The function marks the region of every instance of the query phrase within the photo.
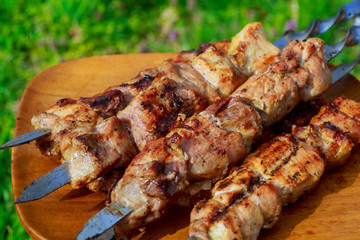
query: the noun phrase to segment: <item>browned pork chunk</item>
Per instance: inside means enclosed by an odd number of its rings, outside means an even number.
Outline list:
[[[262,145],[245,159],[245,163],[239,167],[234,168],[228,177],[218,182],[212,190],[212,199],[199,202],[192,211],[189,235],[198,239],[256,239],[260,232],[261,228],[268,228],[273,226],[279,218],[281,207],[297,200],[315,187],[323,173],[325,168],[330,168],[344,164],[354,146],[358,144],[360,139],[358,133],[360,129],[359,121],[360,104],[345,98],[341,97],[321,109],[320,113],[314,117],[309,125],[305,127],[294,127],[292,134],[282,134],[271,141]]]
[[[78,101],[68,98],[60,100],[48,110],[38,115],[33,116],[32,120],[31,120],[36,129],[40,128],[43,129],[51,129],[51,136],[37,140],[37,145],[42,153],[45,155],[60,155],[59,140],[59,135],[64,131],[68,131],[80,127],[92,127],[108,117],[113,116],[115,113],[124,108],[124,97],[121,91],[117,90],[109,90],[101,94],[96,95],[90,98],[80,98]]]
[[[170,60],[163,63],[154,79],[150,79],[148,75],[131,85],[121,85],[117,88],[125,87],[133,89],[134,84],[142,88],[123,110],[117,112],[117,117],[121,120],[122,134],[113,137],[119,137],[118,142],[124,142],[128,140],[128,144],[124,144],[120,151],[116,144],[109,144],[109,139],[104,139],[104,133],[99,138],[98,133],[104,119],[99,119],[97,124],[64,131],[55,138],[57,143],[64,142],[61,152],[64,161],[70,161],[70,176],[73,187],[80,187],[105,174],[112,168],[127,164],[131,158],[131,154],[125,153],[133,153],[135,148],[142,150],[148,142],[164,136],[172,129],[182,125],[186,118],[205,109],[210,104],[229,94],[247,79],[238,73],[225,51],[242,38],[236,38],[230,43],[225,41],[209,44],[204,52],[198,55],[192,64]],[[241,117],[236,119],[240,123],[230,122],[231,112],[239,111],[254,117],[248,121],[254,121],[256,126],[259,121],[259,114],[247,105],[230,107],[232,111],[217,111],[225,104],[221,103],[216,112],[225,116],[217,124],[210,118],[211,114],[199,120],[203,122],[203,126],[214,126],[214,136],[222,136],[226,131],[227,142],[237,142],[233,135],[239,136],[239,132],[228,135],[227,131],[233,128],[248,132],[242,138],[246,141],[259,131],[255,125],[255,130],[250,129],[253,123],[245,127],[237,127],[246,122]],[[216,151],[222,154],[224,161],[219,166],[219,172],[225,173],[236,158],[237,152],[230,149],[225,153],[219,147]],[[264,46],[262,53],[253,57],[261,58],[263,54],[266,62],[270,55]],[[251,37],[256,41],[258,35],[264,34],[264,31],[253,31],[253,35],[243,34],[247,37]],[[193,133],[184,132],[183,138],[193,142]],[[265,37],[260,37],[262,43],[268,45],[274,54],[274,46],[269,42],[263,41]],[[253,28],[262,28],[261,23],[250,24],[246,29]],[[208,137],[204,136],[194,140],[204,142]],[[122,124],[125,124],[130,135],[125,137],[126,133]],[[93,152],[97,152],[110,155],[105,158]],[[252,61],[248,54],[244,62]],[[208,178],[212,173],[201,173]],[[252,46],[253,42],[248,41],[250,51]],[[96,136],[100,141],[90,140]],[[190,145],[187,152],[194,151]],[[92,183],[91,189],[98,189]],[[219,125],[224,124],[224,131]],[[200,158],[195,165],[199,166]],[[207,72],[215,70],[214,74]],[[229,89],[225,92],[219,89]],[[207,59],[202,63],[200,59]],[[251,67],[251,62],[246,65]],[[242,147],[238,151],[242,152]],[[195,164],[195,154],[193,158]],[[228,64],[223,65],[224,61]],[[223,145],[226,145],[225,139]],[[227,74],[231,72],[235,74]]]
[[[126,164],[136,155],[137,151],[133,143],[127,130],[121,121],[114,116],[105,120],[100,124],[96,125],[90,132],[85,130],[84,134],[80,131],[84,128],[79,128],[63,135],[60,147],[63,157],[69,164],[69,176],[71,180],[71,186],[76,189],[82,187],[98,177],[103,175],[113,168],[117,168]]]
[[[149,222],[162,216],[169,205],[183,203],[188,199],[213,185],[219,179],[226,176],[232,166],[239,163],[243,160],[245,153],[250,151],[253,139],[260,134],[263,126],[267,126],[278,120],[277,114],[285,114],[295,107],[297,103],[305,97],[304,89],[308,87],[308,83],[315,82],[320,83],[311,85],[322,86],[322,91],[326,90],[331,81],[330,71],[325,64],[315,72],[305,67],[303,61],[310,61],[311,56],[322,62],[322,41],[317,39],[310,39],[305,42],[294,42],[289,45],[298,51],[311,51],[307,54],[286,48],[278,57],[279,61],[273,63],[262,73],[253,76],[241,86],[228,98],[209,106],[206,110],[186,120],[183,126],[173,130],[166,137],[150,143],[133,160],[127,169],[124,175],[112,192],[112,201],[120,203],[126,207],[134,210],[115,227],[119,236],[131,234],[135,230]],[[294,146],[299,148],[302,155],[309,146],[297,142],[289,145],[284,144],[283,148],[288,150],[290,154]],[[261,217],[260,210],[254,207],[251,213]],[[322,162],[319,153],[315,153],[316,161]],[[304,184],[302,191],[308,190],[309,185]],[[261,100],[267,108],[261,108]],[[319,176],[319,172],[315,172],[313,176]],[[309,58],[295,57],[305,55]],[[292,189],[285,190],[290,194]],[[303,47],[293,47],[297,44]],[[246,201],[256,201],[255,198]],[[293,57],[288,56],[291,51]],[[308,92],[316,93],[312,90]],[[254,225],[259,226],[264,223]],[[280,170],[279,175],[283,174]],[[250,80],[251,84],[247,84]]]

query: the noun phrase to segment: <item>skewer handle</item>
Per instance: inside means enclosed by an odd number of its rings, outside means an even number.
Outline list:
[[[281,49],[285,47],[291,40],[302,40],[314,36],[319,35],[325,32],[333,26],[338,23],[346,21],[360,14],[360,0],[355,0],[351,2],[346,4],[342,7],[340,9],[336,15],[327,19],[323,20],[316,19],[311,22],[307,28],[301,31],[296,31],[290,30],[286,32],[281,38],[274,42],[274,45]]]

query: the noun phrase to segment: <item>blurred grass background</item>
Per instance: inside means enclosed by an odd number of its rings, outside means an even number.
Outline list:
[[[125,1],[107,0],[103,1],[97,0],[90,1],[72,0],[63,1],[57,0],[34,0],[30,1],[2,0],[0,5],[0,142],[2,143],[12,138],[17,107],[21,95],[28,82],[39,72],[64,61],[85,57],[109,54],[149,52],[173,52],[195,48],[201,43],[232,38],[246,23],[254,21],[262,21],[270,39],[275,41],[287,29],[303,30],[314,18],[324,19],[336,14],[339,8],[349,1],[343,0],[287,0],[282,1],[276,0],[210,1],[182,0],[160,1],[150,0]],[[10,174],[10,150],[1,150],[0,155],[1,166],[0,171],[0,239],[30,239],[17,218],[13,202]],[[351,22],[342,24],[320,37],[329,43],[337,42],[344,37]],[[333,63],[337,64],[353,60],[358,52],[358,48],[352,48],[341,54]],[[360,71],[354,71],[355,76],[360,77]]]

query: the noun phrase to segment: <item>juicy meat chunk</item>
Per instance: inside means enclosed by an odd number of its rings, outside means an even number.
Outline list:
[[[345,98],[340,97],[321,109],[318,115],[314,117],[309,125],[305,127],[294,127],[291,134],[282,134],[269,142],[262,145],[253,153],[246,158],[243,165],[233,168],[229,176],[218,182],[212,190],[212,198],[208,200],[199,202],[192,211],[189,235],[201,239],[255,239],[259,234],[260,229],[272,227],[279,218],[281,207],[295,201],[315,187],[325,169],[327,169],[344,164],[352,149],[358,143],[354,133],[358,132],[360,128],[359,124],[343,124],[348,121],[358,121],[360,110],[360,104]],[[329,112],[334,119],[333,123],[329,123]],[[340,117],[341,121],[336,121]]]
[[[47,137],[37,140],[37,144],[42,153],[46,155],[60,155],[59,143],[55,139],[59,139],[57,135],[64,130],[69,130],[85,126],[95,126],[100,121],[112,115],[116,112],[124,108],[124,101],[122,92],[118,90],[110,90],[100,94],[96,95],[90,98],[80,98],[78,101],[68,98],[60,100],[48,110],[38,115],[33,116],[31,121],[35,128],[47,129],[51,129],[51,135]]]
[[[267,39],[267,37],[260,22],[256,22],[251,24],[246,25],[243,30],[233,37],[228,50],[229,58],[240,71],[240,72],[246,76],[250,76],[252,75],[261,73],[270,63],[276,62],[281,51]]]
[[[270,227],[277,221],[281,211],[280,199],[278,193],[271,184],[261,181],[259,177],[252,172],[245,169],[234,168],[228,177],[223,181],[219,181],[214,187],[212,191],[214,197],[209,200],[200,201],[194,208],[191,214],[191,223],[189,231],[195,237],[202,239],[254,239],[259,233],[260,228],[264,225]]]
[[[103,174],[105,174],[110,170],[109,167],[119,167],[126,164],[136,155],[137,151],[126,128],[120,120],[115,117],[110,117],[90,131],[86,131],[84,133],[79,129],[65,133],[63,132],[64,135],[60,144],[62,154],[69,164],[69,175],[71,179],[71,186],[76,189],[84,186]]]
[[[273,140],[259,147],[255,153],[249,155],[242,166],[256,173],[263,179],[270,180],[280,193],[283,206],[296,201],[301,196],[313,188],[316,182],[318,182],[324,170],[324,163],[318,152],[317,148],[314,147],[297,139],[290,135],[281,136],[281,135]]]
[[[226,174],[232,165],[245,155],[245,149],[242,147],[243,145],[242,137],[240,133],[223,130],[216,126],[211,120],[211,115],[200,115],[187,122],[185,128],[178,129],[172,136],[170,132],[170,139],[175,139],[172,141],[181,141],[180,146],[187,155],[189,159],[188,160],[189,173],[188,180],[193,182],[194,181],[209,180],[216,181],[218,177]]]
[[[187,171],[187,167],[186,162],[178,161],[187,158],[180,147],[178,143],[174,143],[167,138],[160,138],[148,144],[143,151],[135,157],[127,169],[123,177],[111,193],[111,199],[116,201],[134,210],[133,212],[122,220],[123,224],[116,229],[119,235],[120,233],[130,234],[143,224],[139,219],[143,219],[143,221],[149,222],[160,217],[167,205],[170,197],[174,197],[185,189],[188,183],[186,179]],[[143,181],[143,179],[155,179],[152,181]],[[129,225],[132,228],[128,229]]]
[[[330,106],[326,108],[322,108],[319,113],[316,117],[312,119],[310,123],[315,126],[318,126],[324,124],[330,128],[332,128],[336,131],[346,131],[351,128],[353,130],[349,133],[352,140],[357,145],[360,141],[360,120],[359,115],[352,115],[353,112],[357,113],[360,109],[356,102],[354,105],[353,101],[348,101],[343,97],[336,100],[338,101],[333,101]]]
[[[166,78],[158,78],[153,85],[133,99],[125,109],[117,114],[117,117],[121,120],[130,122],[132,135],[137,146],[141,151],[147,143],[164,135],[172,129],[180,125],[186,117],[190,116],[195,112],[199,112],[205,108],[208,104],[206,100],[197,95],[196,92],[191,89],[184,88],[170,79]]]
[[[218,49],[214,46],[211,46],[203,53],[196,58],[193,63],[193,67],[199,72],[200,72],[205,79],[223,96],[227,96],[231,93],[246,80],[246,77],[240,74],[238,70],[232,63],[225,53]]]
[[[269,126],[283,118],[287,113],[297,105],[300,100],[306,101],[317,96],[328,88],[331,83],[331,73],[329,69],[325,64],[323,58],[323,41],[319,39],[309,39],[305,42],[294,41],[284,48],[279,57],[280,60],[269,65],[268,69],[262,73],[251,77],[239,88],[230,96],[241,98],[259,111],[266,123],[264,126]],[[315,70],[306,63],[309,62],[320,61],[317,65],[319,67]]]
[[[199,72],[194,69],[191,64],[186,63],[182,62],[176,63],[172,60],[166,60],[162,65],[160,69],[160,75],[167,78],[171,79],[185,88],[191,89],[197,93],[197,94],[205,99],[209,102],[215,102],[216,100],[221,98],[221,95],[215,90],[211,84],[206,81]]]

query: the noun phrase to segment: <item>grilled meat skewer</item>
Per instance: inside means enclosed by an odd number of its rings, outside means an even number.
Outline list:
[[[122,178],[112,192],[112,201],[134,210],[115,227],[118,234],[128,234],[137,229],[141,226],[162,216],[168,205],[173,204],[186,204],[189,197],[197,194],[203,190],[208,190],[213,183],[226,175],[231,167],[243,159],[246,153],[250,151],[252,140],[261,133],[262,126],[267,126],[279,120],[294,107],[302,98],[307,100],[324,92],[331,85],[331,73],[323,60],[323,42],[318,39],[310,39],[303,42],[291,42],[282,52],[279,56],[280,60],[270,65],[267,70],[250,78],[228,98],[208,107],[205,111],[187,120],[184,126],[174,130],[165,137],[149,143],[142,152],[133,159]]]
[[[271,228],[278,221],[281,211],[281,207],[294,202],[314,188],[325,170],[343,165],[349,157],[351,150],[360,142],[360,104],[344,97],[340,97],[321,109],[319,113],[313,118],[307,127],[295,127],[291,134],[283,134],[264,144],[246,158],[243,165],[232,170],[229,176],[218,182],[212,190],[212,199],[199,202],[194,208],[191,214],[191,221],[189,235],[194,239],[257,239],[261,228]]]
[[[249,25],[234,38],[230,44],[225,41],[214,44],[209,47],[193,61],[192,65],[202,73],[205,78],[219,89],[223,89],[222,95],[226,94],[236,86],[238,77],[257,73],[267,64],[277,58],[276,54],[279,50],[268,42],[262,29],[258,31],[259,27],[259,23],[255,23]],[[122,120],[129,121],[131,126],[131,132],[137,146],[140,150],[144,147],[146,143],[157,138],[165,135],[170,129],[180,125],[184,118],[181,111],[189,112],[187,105],[180,102],[180,115],[176,108],[172,110],[172,101],[166,103],[162,97],[166,94],[160,94],[160,99],[158,98],[152,106],[148,102],[147,96],[154,96],[154,94],[159,88],[154,87],[146,90],[133,100],[125,110],[118,113],[118,117]],[[91,181],[100,174],[106,173],[106,169],[110,169],[120,166],[129,161],[132,157],[124,158],[121,150],[120,155],[121,160],[119,163],[116,157],[102,165],[104,161],[100,160],[101,164],[95,167],[95,169],[101,168],[95,173],[84,174],[82,170],[78,171],[76,165],[88,166],[77,158],[75,162],[69,169],[75,169],[76,174],[80,173],[79,177],[71,176],[73,187],[78,188]],[[161,72],[170,73],[171,78],[177,80],[176,82],[183,82],[181,76],[186,75],[180,73],[185,73],[188,78],[192,79],[192,83],[197,83],[196,79],[197,72],[187,64],[183,63],[179,63],[176,74],[172,71],[161,70]],[[350,32],[344,41],[336,45],[335,49],[344,46],[348,39],[352,39],[350,44],[354,44],[356,38]],[[74,148],[69,144],[71,151],[66,150],[68,154],[67,159],[73,159],[72,155],[76,154],[79,150],[78,145]],[[201,99],[198,103],[195,97],[195,104],[190,104],[190,106],[199,106],[195,112],[201,111],[203,105]],[[162,69],[173,69],[174,64],[164,64]],[[230,89],[224,88],[224,84],[220,85],[215,85],[225,80],[229,85]],[[228,50],[229,58],[223,57],[221,53]],[[189,94],[181,90],[178,95],[185,96]],[[137,111],[143,107],[151,113],[144,111]],[[99,162],[95,155],[94,161],[89,161],[95,163]],[[237,68],[233,68],[230,59]],[[86,171],[92,170],[94,168],[88,168]],[[240,71],[241,73],[236,74],[236,70]],[[88,144],[85,143],[86,152]],[[170,101],[175,99],[170,96]],[[328,45],[327,50],[332,49]],[[217,51],[217,49],[223,49],[223,51]],[[194,101],[190,95],[190,101]],[[328,57],[334,54],[327,54]],[[112,165],[116,162],[120,164]],[[210,70],[211,74],[206,73]],[[244,48],[247,50],[243,53]]]
[[[225,96],[242,83],[245,78],[238,78],[247,74],[252,74],[270,62],[275,60],[279,50],[268,41],[260,23],[252,23],[247,26],[230,42],[221,42],[214,44],[209,47],[193,61],[192,66],[184,62],[176,63],[172,61],[165,61],[158,75],[149,87],[135,96],[124,110],[118,112],[117,117],[110,117],[94,127],[83,126],[73,130],[59,132],[57,141],[64,161],[68,165],[64,170],[68,169],[72,187],[79,188],[91,182],[114,167],[119,167],[128,163],[136,151],[136,147],[141,150],[146,143],[165,135],[169,130],[180,125],[183,120],[194,112],[198,112],[217,99],[208,100],[205,93],[213,91],[211,87],[206,88],[203,78],[218,90],[221,88],[220,96]],[[130,124],[131,137],[126,132],[126,121]],[[236,68],[230,59],[241,63],[240,68]],[[227,54],[223,51],[219,51],[220,48],[233,50]],[[21,197],[17,202],[27,201],[29,199]],[[253,51],[261,45],[262,51]],[[240,44],[241,48],[236,50]],[[112,131],[115,134],[109,135]],[[131,140],[135,142],[135,146]]]
[[[334,25],[341,22],[348,20],[356,16],[360,13],[359,5],[360,1],[359,0],[355,0],[351,2],[346,4],[338,11],[337,15],[329,18],[325,20],[319,20],[317,19],[311,22],[305,30],[297,32],[291,31],[287,31],[281,38],[274,42],[275,46],[279,47],[281,49],[288,44],[289,40],[302,40],[312,36],[318,35],[324,33]],[[48,136],[49,130],[45,130],[43,131],[35,131],[13,139],[6,143],[0,146],[0,149],[11,147],[26,143],[32,140],[35,140],[41,136]],[[209,46],[209,44],[203,44],[195,51],[184,51],[178,55],[177,61],[183,62],[192,63],[196,56],[206,50]],[[334,47],[330,47],[327,52],[329,56],[336,54],[342,50],[345,45],[353,45],[358,43],[358,37],[354,37],[358,31],[357,29],[353,29],[353,33],[348,35],[343,43],[336,47],[337,51],[334,51]],[[137,91],[133,88],[127,89],[125,88],[124,94],[127,98],[131,98]],[[155,69],[149,69],[150,74],[149,77],[151,78],[155,76],[158,69],[154,68]]]
[[[237,83],[232,80],[234,79],[238,79],[244,73],[240,74],[235,71],[232,67],[233,66],[231,62],[245,70],[245,76],[246,74],[246,70],[248,70],[247,74],[258,71],[265,65],[266,61],[259,61],[261,66],[260,67],[256,60],[269,56],[262,56],[261,57],[262,51],[251,51],[246,54],[257,56],[261,56],[260,58],[255,58],[252,60],[247,58],[241,53],[246,45],[245,43],[240,43],[236,40],[243,37],[241,33],[235,37],[230,45],[226,41],[211,45],[204,53],[196,58],[193,62],[193,66],[199,70],[205,77],[208,80],[219,89],[223,89],[224,84],[216,85],[216,83],[220,83],[225,80],[229,80],[232,84],[230,84],[230,90],[224,89],[225,93],[229,93],[236,85]],[[72,181],[72,185],[78,187],[83,186],[84,178],[86,183],[85,184],[90,182],[96,178],[99,174],[103,174],[107,172],[110,168],[116,167],[122,164],[121,162],[127,162],[132,156],[134,152],[134,148],[130,149],[131,150],[124,149],[124,147],[119,147],[124,141],[128,142],[131,136],[126,136],[118,141],[114,141],[117,145],[112,153],[119,153],[120,157],[115,154],[109,154],[114,157],[107,161],[103,161],[95,167],[95,170],[100,169],[93,173],[87,174],[87,172],[92,171],[94,168],[88,168],[85,172],[80,172],[79,176],[80,180]],[[174,115],[181,118],[175,118],[171,113],[170,116],[171,123],[169,126],[169,121],[167,121],[169,116],[168,112],[163,111],[163,117],[165,114],[165,122],[160,121],[160,125],[154,118],[156,125],[155,130],[151,121],[145,120],[145,125],[150,130],[144,132],[138,131],[134,131],[135,142],[140,150],[146,143],[163,135],[169,130],[177,126],[181,123],[183,119],[182,114],[177,113]],[[85,148],[88,148],[89,142],[88,140],[84,141],[79,141],[76,138],[75,142],[76,148],[72,148],[73,144],[68,141],[68,145],[64,147],[67,155],[72,159],[72,155],[76,154],[79,144],[85,146]],[[266,45],[272,46],[266,42],[266,38],[265,38],[257,42],[257,49],[266,49]],[[144,119],[147,119],[145,115],[145,118],[130,119],[130,123],[136,122],[136,125],[132,124],[134,128],[142,125]],[[86,128],[81,128],[80,131],[74,131],[83,135],[87,132],[90,132],[91,126],[89,129],[88,125]],[[223,69],[224,65],[230,69],[227,74],[231,73],[230,74],[230,80],[228,75],[224,77],[224,71],[218,69]],[[222,52],[228,48],[229,46],[229,54],[230,58],[224,58]],[[86,158],[91,160],[93,159],[96,161],[90,161],[93,163],[98,163],[98,157],[91,156]],[[349,33],[346,39],[352,39],[350,44],[354,44],[353,39],[357,39],[352,37]],[[272,47],[271,53],[277,52],[278,48]],[[200,99],[199,103],[199,107],[198,111],[200,112],[202,104]],[[107,147],[114,144],[105,144],[103,153]],[[274,57],[270,55],[268,62],[272,61]],[[217,65],[217,69],[212,67],[209,63],[213,63],[213,65]],[[110,122],[109,126],[120,126],[120,124],[111,124]],[[340,44],[341,46],[345,45],[348,41],[347,40]],[[182,109],[189,114],[188,108]],[[96,131],[95,138],[99,138],[99,135]],[[211,70],[211,74],[206,74],[207,70]],[[160,107],[164,109],[164,105],[160,102]],[[219,61],[215,59],[223,59],[228,61]],[[121,132],[125,133],[125,127],[123,127]],[[129,115],[125,115],[125,119],[129,119]],[[46,142],[44,146],[52,146]],[[223,51],[217,51],[217,48],[223,49]],[[100,139],[104,135],[100,133]],[[114,165],[120,160],[120,164]],[[140,103],[141,104],[145,103],[142,100]],[[70,146],[71,146],[69,151],[67,146]],[[121,112],[118,116],[122,117]],[[99,189],[96,186],[92,188]],[[130,115],[130,118],[134,116],[135,115]],[[161,129],[160,133],[157,129]],[[76,137],[72,133],[71,136]],[[248,34],[245,30],[245,35]],[[125,145],[125,147],[129,146],[131,145]],[[255,71],[251,70],[255,68]],[[38,142],[42,142],[39,139]],[[94,142],[91,139],[90,142]],[[56,147],[59,144],[55,144]],[[91,155],[95,155],[92,152]],[[109,158],[107,154],[106,158]],[[241,50],[240,53],[237,51]],[[205,92],[209,93],[207,90]],[[85,115],[86,120],[87,115]],[[140,132],[142,134],[137,134]],[[174,112],[174,109],[171,111]],[[188,60],[192,58],[190,57]],[[114,121],[117,119],[113,119]]]

